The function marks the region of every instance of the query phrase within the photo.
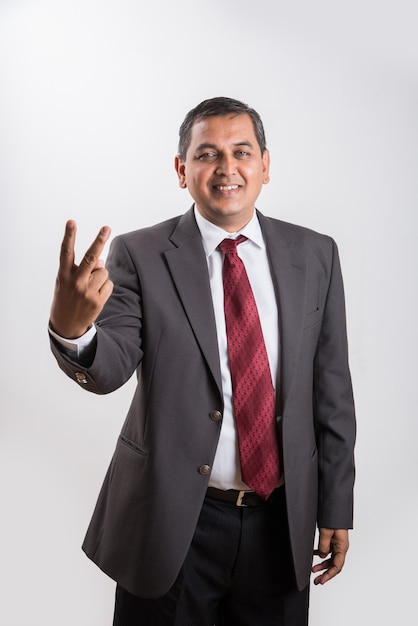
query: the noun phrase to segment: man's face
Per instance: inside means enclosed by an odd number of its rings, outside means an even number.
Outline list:
[[[203,217],[227,231],[234,232],[244,227],[252,217],[255,203],[263,185],[269,181],[269,154],[267,150],[262,154],[256,138],[251,118],[246,114],[237,115],[213,116],[197,121],[192,128],[190,145],[184,161],[176,156],[175,164],[180,186],[188,189],[196,204],[197,209]]]

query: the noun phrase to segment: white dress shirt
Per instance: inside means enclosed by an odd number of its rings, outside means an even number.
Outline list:
[[[224,407],[221,433],[210,478],[209,485],[221,489],[235,489],[242,490],[250,488],[242,481],[239,459],[238,444],[232,405],[232,387],[227,352],[227,344],[223,297],[223,285],[222,276],[223,256],[218,247],[224,238],[236,238],[240,233],[248,239],[237,246],[237,253],[244,263],[257,306],[271,371],[273,384],[275,388],[278,373],[279,351],[278,308],[265,244],[257,216],[255,212],[250,222],[240,231],[236,233],[227,232],[205,219],[195,208],[195,217],[200,231],[207,260],[210,284],[216,323],[223,391]]]

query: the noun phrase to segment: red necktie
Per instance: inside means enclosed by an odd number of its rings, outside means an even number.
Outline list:
[[[241,235],[236,239],[224,239],[219,246],[224,255],[223,272],[224,294],[224,303],[229,361],[232,383],[234,412],[238,437],[243,482],[266,500],[278,483],[279,475],[279,456],[275,415],[275,397],[269,364],[256,304],[244,265],[237,253],[237,246],[247,238]]]

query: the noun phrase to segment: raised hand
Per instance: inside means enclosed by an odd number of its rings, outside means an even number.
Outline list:
[[[101,228],[96,238],[85,254],[79,265],[75,265],[75,255],[74,250],[77,227],[75,221],[69,220],[66,224],[65,234],[62,242],[59,268],[50,315],[50,323],[53,330],[64,338],[70,339],[79,337],[84,334],[97,317],[113,290],[113,284],[108,277],[108,273],[100,256],[110,235],[110,228],[106,226]]]

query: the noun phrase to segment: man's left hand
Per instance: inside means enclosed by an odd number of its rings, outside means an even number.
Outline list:
[[[314,573],[323,571],[323,573],[313,579],[315,585],[324,584],[340,573],[344,565],[345,559],[349,546],[348,530],[344,529],[337,529],[319,528],[319,536],[318,549],[314,551],[314,555],[317,555],[325,560],[313,566],[311,571]],[[329,555],[329,558],[325,558]]]

